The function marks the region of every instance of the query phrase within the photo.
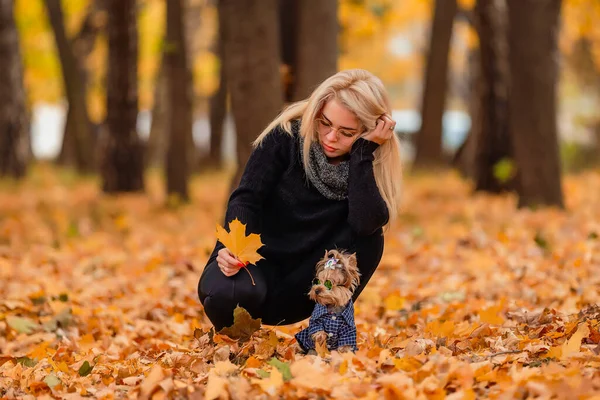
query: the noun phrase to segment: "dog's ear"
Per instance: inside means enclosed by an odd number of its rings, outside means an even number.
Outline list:
[[[358,269],[357,264],[356,253],[354,253],[349,256],[348,260],[347,277],[346,286],[350,287],[353,292],[360,283],[360,273]]]
[[[355,269],[357,269],[357,262],[356,253],[352,253],[349,257],[349,264]]]

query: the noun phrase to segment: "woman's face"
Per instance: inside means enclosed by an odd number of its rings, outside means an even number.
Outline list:
[[[349,153],[354,142],[360,135],[361,124],[356,116],[339,102],[336,98],[328,101],[322,109],[316,120],[319,142],[327,157],[331,159],[337,159]]]

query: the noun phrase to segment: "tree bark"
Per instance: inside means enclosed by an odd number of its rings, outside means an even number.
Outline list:
[[[518,187],[519,207],[545,205],[564,206],[561,185],[561,176],[557,129],[556,83],[558,78],[557,51],[557,37],[561,0],[508,0],[510,61],[511,89],[508,102],[509,108],[509,128],[512,139],[520,181]]]
[[[508,92],[509,86],[508,63],[508,51],[506,39],[506,13],[505,0],[477,0],[474,11],[474,23],[480,39],[479,56],[479,67],[476,92],[477,96],[475,103],[476,109],[471,132],[474,140],[474,176],[475,190],[497,193],[510,189],[512,180],[510,177],[500,177],[495,171],[495,167],[500,161],[512,159],[511,142],[508,132]]]
[[[442,122],[447,94],[448,80],[448,60],[453,27],[453,21],[457,11],[457,5],[456,0],[436,0],[430,39],[429,53],[428,53],[422,104],[422,125],[416,140],[417,144],[415,166],[420,167],[438,166],[444,164],[444,159],[442,151]]]
[[[241,2],[233,0],[220,0],[219,4],[223,34],[226,65],[225,64],[226,78],[231,96],[232,109],[236,126],[238,167],[232,182],[232,187],[237,186],[246,163],[252,150],[251,143],[257,136],[280,111],[283,105],[282,88],[279,70],[279,35],[277,23],[276,0],[246,0]]]
[[[319,0],[302,0],[297,3],[298,32],[295,36],[297,43],[297,54],[295,58],[294,72],[295,80],[293,100],[297,101],[308,97],[312,92],[323,80],[336,73],[337,69],[338,50],[337,39],[339,29],[337,16],[338,2],[334,0],[327,1]]]
[[[217,39],[217,54],[220,60],[219,77],[219,87],[211,97],[209,101],[210,142],[209,154],[203,162],[203,166],[208,167],[222,168],[222,147],[224,123],[227,110],[227,91],[225,73],[224,45],[222,38],[222,32]]]
[[[154,100],[150,130],[145,158],[145,162],[146,166],[161,168],[163,167],[166,159],[168,138],[167,135],[167,98],[168,94],[167,89],[168,82],[167,71],[165,64],[165,59],[163,54],[155,79]]]
[[[281,60],[284,67],[283,80],[284,102],[293,102],[296,83],[297,62],[296,61],[298,53],[298,42],[297,38],[298,32],[298,18],[299,0],[279,0],[279,16],[280,44]]]
[[[175,194],[185,201],[189,200],[188,189],[188,181],[190,173],[190,142],[192,142],[192,77],[188,59],[186,40],[184,29],[184,15],[183,0],[167,0],[167,45],[164,59],[168,78],[168,84],[167,121],[170,121],[169,128],[169,143],[166,162],[167,176],[167,191],[168,195]]]
[[[138,46],[136,12],[136,0],[108,0],[108,48],[107,95],[107,113],[106,126],[107,132],[102,163],[103,190],[108,193],[135,191],[143,191],[143,156],[142,147],[136,129],[136,122],[138,110],[137,66]]]
[[[83,77],[84,73],[77,60],[66,34],[62,8],[60,0],[44,0],[54,35],[56,44],[61,62],[62,75],[68,104],[67,122],[65,125],[64,146],[72,146],[72,150],[67,147],[64,150],[67,160],[72,153],[75,165],[79,170],[88,172],[92,170],[95,164],[91,145],[92,129],[87,108],[86,90]]]
[[[30,153],[29,124],[23,78],[23,70],[18,33],[14,19],[13,0],[0,0],[0,176],[11,176],[15,178],[19,178],[25,175]]]

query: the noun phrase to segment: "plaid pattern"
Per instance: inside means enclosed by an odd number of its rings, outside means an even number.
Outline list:
[[[352,299],[341,313],[329,313],[326,306],[316,304],[309,321],[309,326],[296,334],[295,337],[302,349],[306,352],[311,349],[315,349],[315,344],[312,338],[313,334],[320,331],[324,331],[328,336],[327,341],[327,346],[329,350],[334,350],[342,346],[351,346],[354,351],[358,350],[356,340],[356,327],[354,319],[354,309]]]

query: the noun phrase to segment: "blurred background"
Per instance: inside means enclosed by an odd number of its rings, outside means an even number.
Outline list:
[[[219,0],[0,0],[0,175],[23,177],[30,165],[42,161],[101,177],[104,192],[143,191],[143,173],[151,168],[165,174],[166,191],[187,199],[188,181],[193,174],[230,167],[234,185],[251,150],[250,143],[285,104],[306,97],[317,84],[340,69],[365,68],[381,78],[389,90],[405,162],[412,169],[455,168],[474,182],[476,189],[492,191],[517,190],[522,204],[539,202],[561,205],[560,174],[596,166],[600,157],[600,121],[597,110],[600,93],[600,25],[600,2],[595,0]]]

